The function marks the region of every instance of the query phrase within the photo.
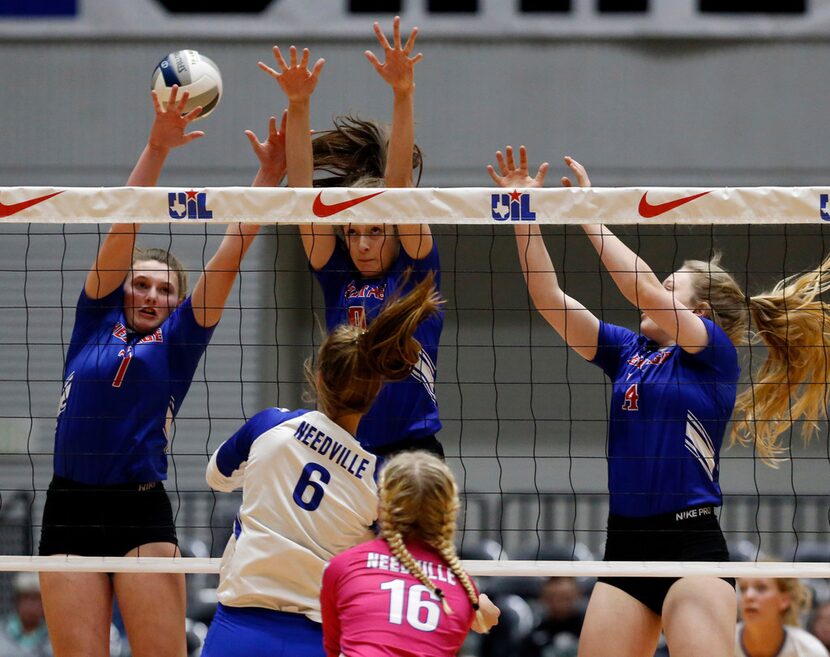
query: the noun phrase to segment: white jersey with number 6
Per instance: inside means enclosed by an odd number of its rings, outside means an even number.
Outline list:
[[[234,607],[257,607],[304,614],[316,623],[321,621],[319,597],[324,567],[332,556],[373,537],[372,525],[377,517],[376,457],[362,448],[354,437],[320,412],[270,408],[253,417],[212,455],[206,473],[207,482],[215,490],[230,492],[241,487],[243,492],[242,503],[220,566],[219,603]]]

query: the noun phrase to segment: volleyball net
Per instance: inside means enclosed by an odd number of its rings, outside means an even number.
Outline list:
[[[720,480],[725,499],[719,520],[740,563],[601,562],[608,502],[606,483],[606,430],[610,389],[602,373],[569,350],[531,305],[518,263],[513,225],[540,223],[563,288],[605,321],[636,328],[639,315],[619,293],[577,224],[607,223],[663,277],[690,258],[707,259],[717,251],[744,290],[759,292],[786,276],[815,267],[828,252],[830,209],[825,188],[617,188],[515,190],[488,188],[441,189],[95,188],[0,188],[0,478],[0,570],[168,571],[215,574],[240,498],[209,491],[203,474],[210,454],[248,418],[266,406],[304,407],[302,365],[320,343],[324,301],[308,269],[295,225],[302,223],[427,223],[432,226],[442,262],[442,291],[447,300],[436,387],[444,428],[439,435],[462,492],[463,510],[458,539],[464,564],[473,575],[672,576],[687,574],[830,577],[826,545],[830,534],[830,449],[822,417],[818,438],[805,446],[796,425],[786,441],[788,458],[772,470],[747,447],[721,450]],[[243,265],[240,277],[176,421],[170,443],[168,487],[185,556],[181,559],[36,557],[43,503],[51,472],[55,418],[76,301],[97,249],[113,222],[145,224],[137,242],[174,251],[196,280],[230,221],[265,224]],[[740,347],[743,383],[748,382],[764,348]],[[757,562],[760,554],[776,554],[780,562]]]

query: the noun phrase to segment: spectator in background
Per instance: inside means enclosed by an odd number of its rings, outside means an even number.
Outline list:
[[[586,601],[575,579],[570,577],[551,577],[543,585],[540,596],[540,601],[543,605],[544,617],[522,641],[519,653],[520,657],[562,657],[576,655],[579,635],[582,627],[586,605]]]
[[[830,651],[830,601],[826,601],[816,606],[814,612],[812,613],[808,628],[811,633],[819,639],[826,648]]]
[[[737,627],[735,653],[736,657],[830,657],[830,653],[818,639],[801,628],[800,615],[811,605],[811,591],[798,578],[742,578],[738,580],[740,622]]]
[[[0,628],[0,657],[51,657],[52,651],[44,616],[39,583],[38,574],[31,572],[16,573],[13,579],[14,601],[15,611],[4,619]]]

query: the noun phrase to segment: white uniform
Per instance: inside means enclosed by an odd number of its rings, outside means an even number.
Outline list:
[[[324,567],[334,555],[374,537],[371,527],[377,516],[376,457],[362,448],[355,438],[320,412],[303,410],[293,411],[271,408],[256,415],[214,453],[207,468],[206,480],[213,489],[226,492],[242,487],[243,500],[220,566],[219,603],[232,607],[256,607],[303,614],[313,621],[321,622],[319,597]]]
[[[819,639],[803,629],[793,626],[784,626],[785,640],[776,657],[830,657],[828,651]],[[737,625],[735,657],[751,657],[744,651],[741,639],[743,631],[743,622]]]

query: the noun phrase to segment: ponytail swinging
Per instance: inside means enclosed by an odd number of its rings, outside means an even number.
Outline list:
[[[814,270],[782,280],[770,291],[748,299],[749,312],[757,330],[756,334],[766,346],[768,351],[765,361],[754,375],[751,386],[738,396],[735,408],[736,422],[731,439],[745,445],[754,441],[757,453],[771,465],[786,450],[778,441],[794,422],[804,422],[802,433],[807,441],[817,433],[817,421],[826,419],[830,388],[830,306],[818,297],[830,289],[830,256]]]
[[[394,381],[406,378],[420,358],[421,345],[414,337],[415,330],[427,318],[438,313],[443,302],[434,285],[434,275],[431,271],[412,291],[402,297],[388,301],[377,316],[366,329],[349,325],[340,325],[325,339],[319,350],[316,365],[306,364],[306,379],[315,392],[320,409],[331,418],[346,413],[365,413],[371,406],[385,381]]]

